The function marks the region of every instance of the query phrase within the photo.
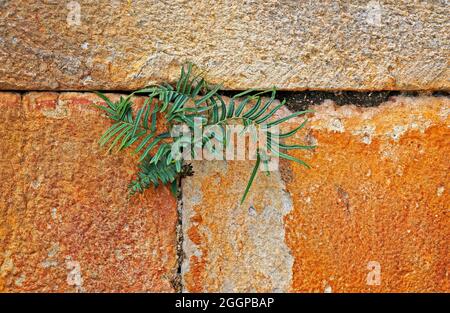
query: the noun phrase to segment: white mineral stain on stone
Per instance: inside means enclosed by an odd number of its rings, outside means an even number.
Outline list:
[[[379,1],[370,1],[366,6],[366,20],[367,24],[374,26],[381,27],[382,25],[382,7]]]
[[[77,261],[71,260],[73,259],[69,256],[67,257],[66,258],[66,268],[68,271],[66,280],[68,285],[73,286],[77,292],[82,292],[84,291],[83,286],[83,278],[82,276],[80,263]]]
[[[40,175],[36,180],[32,181],[30,185],[33,189],[37,190],[40,186],[43,180],[43,175]]]
[[[408,128],[415,130],[419,130],[422,134],[423,133],[433,124],[432,121],[426,119],[421,115],[418,116],[414,115],[409,118],[414,121],[410,123]]]
[[[431,98],[437,100],[436,97],[431,97],[423,96],[412,99],[407,97],[398,96],[375,107],[362,109],[352,105],[337,106],[332,100],[326,100],[320,105],[308,107],[316,112],[310,116],[310,128],[316,130],[326,130],[334,132],[346,131],[358,136],[363,143],[367,144],[371,144],[374,138],[386,139],[386,137],[397,142],[409,131],[419,131],[423,133],[438,121],[446,121],[450,112],[449,105],[444,101],[441,103],[437,115],[422,112],[423,106],[427,106]],[[394,120],[390,119],[387,110],[398,109],[408,105],[410,113],[404,117],[404,123],[399,124]],[[354,118],[359,118],[365,121],[364,124],[355,125],[351,122]]]
[[[70,1],[66,6],[69,11],[67,16],[66,21],[69,26],[80,26],[81,24],[81,5],[76,1]]]
[[[45,268],[56,267],[58,264],[59,263],[55,260],[44,260],[41,264],[42,267]]]
[[[443,105],[440,110],[439,115],[444,122],[450,114],[450,106],[448,105]]]
[[[314,137],[310,131],[306,136],[305,139],[308,145],[316,146],[318,145],[318,141],[317,138]]]
[[[123,261],[125,258],[121,249],[115,249],[114,252],[115,258],[119,261]]]
[[[56,220],[57,218],[57,208],[52,208],[51,211],[51,215],[52,219]]]
[[[121,0],[111,0],[111,4],[113,8],[118,8],[120,6],[121,2]]]
[[[59,251],[60,248],[58,243],[53,243],[48,253],[48,257],[52,257],[56,256],[56,255]]]
[[[389,159],[395,162],[396,162],[399,160],[398,151],[398,147],[394,145],[392,145],[388,143],[383,143],[385,144],[380,145],[379,152],[383,158]]]
[[[389,135],[394,141],[398,141],[402,135],[406,132],[407,128],[407,127],[402,125],[398,125],[393,128],[392,132],[388,133],[388,137]]]
[[[437,195],[438,197],[442,196],[445,190],[445,187],[443,186],[441,186],[437,188]]]
[[[248,210],[249,215],[252,216],[256,216],[257,214],[256,209],[252,206],[250,206]]]
[[[56,119],[63,119],[67,117],[68,115],[68,111],[65,105],[62,101],[58,101],[57,105],[56,105],[55,109],[46,109],[42,110],[42,114],[47,117],[49,118]]]
[[[363,136],[362,141],[362,142],[366,144],[370,144],[371,143],[371,139],[370,135],[367,135],[367,134]]]
[[[352,134],[359,136],[361,136],[361,141],[366,144],[370,145],[372,141],[372,137],[375,133],[376,127],[373,125],[365,125],[359,129],[352,131]]]
[[[84,78],[82,80],[83,85],[87,85],[93,82],[93,80],[91,76],[89,75]]]
[[[52,243],[52,244],[48,252],[48,256],[45,260],[41,262],[41,266],[44,268],[56,267],[58,265],[58,261],[55,258],[60,249],[59,244],[57,243]]]
[[[19,287],[22,287],[24,280],[25,282],[26,276],[26,275],[22,273],[14,282],[15,285]]]
[[[14,265],[13,261],[11,257],[11,252],[9,251],[7,251],[3,253],[4,257],[4,260],[1,266],[0,267],[0,277],[4,277],[8,274],[14,269]]]
[[[53,220],[53,221],[58,222],[62,222],[62,218],[61,214],[59,214],[57,209],[58,208],[55,207],[51,208],[50,213]]]
[[[195,250],[194,251],[193,255],[199,258],[203,255],[202,251],[201,251],[197,249]]]
[[[337,118],[332,118],[329,123],[328,125],[328,129],[335,132],[342,133],[345,131],[345,128],[343,123],[341,119]]]

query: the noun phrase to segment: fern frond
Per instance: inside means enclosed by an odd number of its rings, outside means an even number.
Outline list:
[[[194,146],[190,153],[195,157],[195,147],[212,149],[211,138],[221,141],[225,145],[230,142],[228,133],[224,127],[233,121],[240,121],[246,130],[252,126],[261,126],[268,131],[267,146],[272,153],[280,157],[309,167],[305,162],[282,152],[297,149],[309,150],[316,147],[296,144],[289,145],[278,141],[282,139],[286,139],[294,135],[305,126],[307,119],[290,131],[280,134],[274,134],[268,130],[295,117],[313,112],[309,110],[297,112],[285,117],[273,121],[273,117],[285,104],[285,100],[274,106],[276,95],[276,88],[260,91],[250,89],[237,94],[231,98],[227,103],[220,94],[221,85],[210,86],[201,76],[191,63],[182,67],[179,78],[175,86],[168,84],[150,86],[136,91],[114,102],[102,93],[96,93],[105,102],[105,106],[97,106],[114,122],[99,139],[100,146],[110,145],[108,151],[115,150],[119,151],[133,146],[133,152],[139,155],[139,170],[135,179],[130,183],[129,188],[131,194],[141,192],[152,185],[156,187],[161,184],[170,185],[171,191],[176,195],[178,184],[178,179],[186,175],[186,166],[181,159],[176,159],[171,151],[180,151],[187,143]],[[212,125],[218,125],[223,131],[223,135],[203,136],[196,142],[178,138],[170,138],[170,131],[175,124],[186,124],[192,131],[195,126],[195,119],[199,119],[203,126]],[[268,159],[261,156],[262,151],[258,151],[256,162],[240,203],[244,201],[249,192],[261,163],[268,169]],[[147,96],[142,107],[133,111],[133,99],[134,95],[143,95]],[[163,117],[166,132],[158,134],[158,117]]]
[[[248,182],[245,190],[243,195],[241,199],[241,204],[245,201],[246,197],[248,194],[251,186],[255,178],[260,165],[261,158],[259,152],[257,155],[257,159],[254,167],[252,171],[252,173]]]
[[[142,192],[148,188],[152,185],[155,187],[159,186],[161,183],[165,185],[171,183],[176,180],[180,171],[177,171],[176,164],[171,164],[167,165],[164,158],[161,158],[158,162],[152,163],[147,159],[140,163],[139,167],[139,171],[135,180],[132,181],[129,185],[129,191],[131,195],[132,195],[138,192]]]

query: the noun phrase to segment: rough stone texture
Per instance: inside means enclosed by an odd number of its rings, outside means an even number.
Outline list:
[[[0,89],[52,90],[135,89],[152,83],[175,79],[183,62],[192,61],[207,72],[207,79],[231,89],[278,87],[295,90],[305,89],[364,90],[398,89],[407,90],[421,89],[428,90],[449,89],[449,1],[397,1],[393,0],[379,1],[298,1],[294,0],[272,1],[151,1],[143,0],[79,1],[0,0]]]
[[[261,182],[254,186],[253,194],[250,198],[254,205],[239,206],[243,189],[246,185],[251,167],[250,161],[233,161],[225,163],[224,161],[199,161],[194,163],[194,178],[186,178],[183,182],[183,219],[184,239],[183,248],[185,257],[182,269],[184,290],[191,292],[213,292],[217,291],[230,292],[236,291],[247,292],[279,292],[288,290],[292,279],[292,268],[294,260],[284,239],[285,235],[283,218],[293,208],[290,200],[280,187],[282,183],[280,175],[260,176]]]
[[[268,178],[260,173],[245,204],[238,204],[251,170],[247,162],[196,163],[194,167],[196,175],[185,179],[183,185],[183,218],[185,259],[182,270],[185,291],[261,291],[356,292],[426,292],[439,291],[450,292],[449,273],[449,253],[450,223],[448,218],[450,154],[450,99],[443,97],[396,97],[378,107],[362,108],[351,106],[336,107],[331,101],[315,106],[308,129],[295,139],[319,145],[314,151],[295,151],[294,155],[307,161],[313,168],[308,171],[296,164],[281,162],[280,172],[274,172]],[[300,122],[296,119],[288,128]]]
[[[135,160],[125,154],[106,154],[96,141],[109,124],[91,104],[99,100],[95,95],[74,93],[32,93],[24,95],[22,101],[20,95],[0,92],[0,172],[2,180],[0,184],[0,291],[41,292],[53,292],[78,291],[92,292],[173,291],[172,282],[176,274],[176,201],[165,188],[149,190],[141,196],[126,199],[126,186],[135,171]]]

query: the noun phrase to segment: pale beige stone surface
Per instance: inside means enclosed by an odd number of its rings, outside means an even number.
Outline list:
[[[258,177],[258,183],[254,185],[248,201],[240,206],[240,200],[250,174],[252,161],[198,161],[193,163],[194,175],[183,180],[183,225],[184,235],[183,250],[185,257],[182,269],[184,290],[190,292],[286,292],[290,290],[294,260],[285,241],[284,217],[293,209],[290,197],[283,189],[284,184],[279,173],[276,172],[269,176],[262,175]]]
[[[49,90],[114,90],[128,90],[167,80],[172,81],[178,76],[180,65],[187,60],[196,63],[213,83],[223,83],[225,88],[234,89],[277,87],[284,89],[369,90],[393,89],[408,90],[418,89],[431,90],[449,89],[449,5],[447,1],[397,1],[393,0],[351,1],[299,1],[293,0],[271,1],[241,1],[227,0],[213,1],[81,0],[76,1],[0,0],[0,89]]]

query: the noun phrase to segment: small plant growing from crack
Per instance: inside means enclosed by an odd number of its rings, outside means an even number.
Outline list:
[[[266,131],[266,151],[256,148],[256,162],[240,202],[245,201],[260,165],[267,165],[270,160],[268,153],[300,164],[309,168],[307,163],[281,151],[296,149],[312,149],[316,146],[289,145],[279,142],[292,136],[306,125],[307,119],[290,131],[285,133],[271,132],[278,125],[295,117],[313,112],[309,110],[296,112],[273,121],[273,117],[281,107],[285,105],[285,100],[275,105],[276,89],[261,91],[250,89],[235,95],[226,102],[220,92],[221,85],[210,85],[199,75],[195,75],[193,65],[189,63],[181,68],[181,75],[175,86],[169,84],[157,85],[138,90],[114,102],[101,93],[97,93],[105,102],[105,106],[98,106],[114,123],[102,136],[99,142],[101,146],[109,145],[109,151],[131,148],[135,154],[140,154],[137,176],[128,186],[130,194],[140,193],[151,186],[169,185],[172,193],[177,194],[179,179],[193,174],[191,164],[187,163],[186,157],[176,157],[172,151],[182,151],[189,145],[202,149],[206,147],[210,150],[214,150],[215,146],[210,144],[212,140],[219,140],[225,146],[231,142],[225,126],[237,122],[243,124],[244,130],[250,127],[263,127]],[[216,126],[223,130],[222,136],[214,132],[189,141],[184,137],[171,137],[172,131],[176,125],[187,125],[191,134],[200,123],[200,127]],[[133,97],[137,95],[147,96],[144,104],[138,109],[133,110]],[[191,149],[189,155],[195,158],[197,149]],[[163,123],[158,123],[159,118],[163,118]],[[264,171],[269,174],[267,167]]]

